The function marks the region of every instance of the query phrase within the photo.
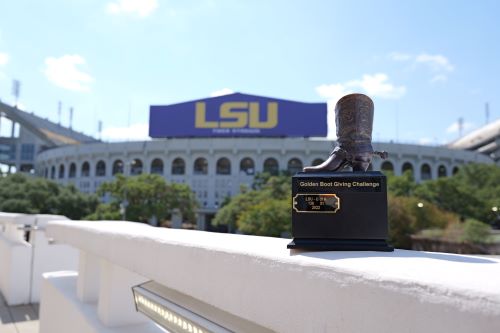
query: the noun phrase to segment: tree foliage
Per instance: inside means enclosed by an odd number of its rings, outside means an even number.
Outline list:
[[[215,225],[227,225],[229,230],[233,231],[237,229],[244,233],[249,234],[280,237],[283,233],[289,233],[291,229],[291,180],[289,176],[282,174],[278,176],[274,176],[264,173],[256,176],[253,186],[253,190],[248,190],[234,197],[220,209],[212,222]]]
[[[444,210],[430,203],[414,197],[409,197],[389,195],[388,202],[389,238],[392,245],[399,248],[411,249],[411,235],[415,234],[425,229],[443,229],[450,223],[454,223],[459,221],[459,217],[455,214]]]
[[[178,208],[180,211],[185,221],[195,222],[195,211],[197,204],[193,194],[188,186],[184,184],[167,183],[164,178],[159,175],[153,174],[143,174],[131,177],[126,177],[120,174],[111,182],[103,183],[98,190],[98,194],[102,196],[108,195],[112,198],[109,203],[99,205],[95,213],[87,217],[90,219],[121,219],[120,208],[120,204],[126,203],[126,219],[141,222],[147,222],[154,216],[160,221],[170,218],[173,209]]]
[[[279,237],[284,233],[290,234],[291,230],[290,211],[291,213],[291,200],[277,199],[271,199],[251,206],[240,215],[239,222],[239,228],[243,233],[248,234],[267,236]]]
[[[417,184],[411,180],[409,173],[399,177],[388,175],[388,188],[390,193],[396,196],[414,196],[422,200],[426,200],[444,210],[447,210],[460,215],[463,219],[467,218],[471,218],[486,222],[492,222],[494,217],[491,212],[491,208],[500,204],[500,169],[497,165],[474,164],[469,164],[463,166],[455,176],[444,178],[439,178],[435,180],[430,180]]]
[[[409,171],[398,177],[388,173],[388,185],[389,195],[388,210],[390,241],[398,248],[411,248],[411,236],[423,230],[450,230],[464,220],[468,218],[489,222],[494,218],[491,207],[500,205],[500,168],[494,165],[470,164],[462,167],[456,176],[427,181],[417,184]],[[228,225],[230,230],[239,230],[244,233],[260,235],[278,236],[290,231],[291,191],[291,181],[288,175],[273,176],[264,173],[256,175],[252,190],[247,189],[224,204],[215,217],[212,223]],[[474,222],[467,222],[467,234],[476,240],[484,236],[485,227]]]
[[[410,171],[408,170],[401,176],[397,177],[391,172],[387,172],[387,184],[389,192],[396,196],[411,196],[416,188],[417,186]]]
[[[456,238],[456,234],[463,235],[463,240],[473,242],[485,241],[490,228],[480,221],[492,223],[496,216],[491,212],[491,208],[500,204],[500,169],[497,165],[469,164],[462,167],[456,176],[425,181],[419,184],[415,183],[408,174],[398,177],[388,175],[390,237],[395,246],[405,248],[409,248],[411,244],[410,235],[425,229],[439,229],[445,231],[443,235],[452,239]],[[462,226],[458,221],[467,221]],[[424,206],[418,207],[419,202]]]
[[[73,185],[65,186],[59,185],[54,182],[41,178],[37,178],[18,173],[10,175],[4,177],[0,177],[0,211],[34,214],[52,214],[63,215],[72,219],[80,219],[93,212],[98,204],[97,196],[80,193]]]
[[[464,224],[463,229],[464,229],[463,236],[463,241],[474,243],[484,243],[489,240],[490,232],[490,226],[474,219],[467,219]]]

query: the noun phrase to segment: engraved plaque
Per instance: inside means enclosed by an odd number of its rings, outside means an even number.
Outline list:
[[[293,203],[293,208],[296,212],[301,213],[336,213],[340,208],[340,200],[336,194],[298,194],[294,196]]]
[[[318,250],[336,250],[347,251],[358,250],[393,251],[392,247],[387,244],[388,232],[387,205],[386,178],[382,173],[373,171],[355,173],[343,172],[298,173],[292,177],[292,207],[291,211],[293,240],[287,248],[295,249]]]

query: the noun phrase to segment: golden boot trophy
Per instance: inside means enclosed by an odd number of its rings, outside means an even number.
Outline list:
[[[387,153],[374,151],[371,145],[374,110],[374,105],[372,100],[366,95],[357,93],[347,95],[341,98],[337,103],[335,107],[335,114],[337,141],[338,144],[330,154],[327,160],[316,166],[311,166],[303,168],[303,172],[313,172],[340,171],[345,167],[352,167],[354,172],[365,172],[368,168],[374,154],[378,155],[384,159],[387,158]]]

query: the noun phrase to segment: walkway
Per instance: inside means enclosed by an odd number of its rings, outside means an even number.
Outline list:
[[[3,295],[0,292],[0,333],[38,333],[39,329],[38,314],[39,308],[39,304],[23,305],[9,307],[5,302]]]

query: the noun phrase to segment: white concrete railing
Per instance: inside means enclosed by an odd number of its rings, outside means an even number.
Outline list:
[[[36,215],[9,213],[0,212],[0,289],[8,305],[15,305],[33,303],[38,303],[40,298],[40,286],[42,278],[42,273],[64,269],[76,269],[78,261],[77,251],[67,245],[50,243],[45,234],[45,228],[48,221],[67,219],[63,216],[40,214]],[[25,241],[25,235],[29,231],[29,239]]]
[[[198,311],[202,316],[237,332],[455,332],[497,332],[500,327],[500,260],[458,255],[397,250],[393,253],[363,252],[299,252],[285,249],[288,240],[273,238],[158,228],[131,222],[54,221],[48,224],[47,232],[50,237],[78,248],[80,252],[79,274],[62,272],[46,274],[42,290],[40,333],[79,332],[160,332],[159,328],[144,316],[135,312],[132,294],[130,287],[151,279],[198,305]]]

